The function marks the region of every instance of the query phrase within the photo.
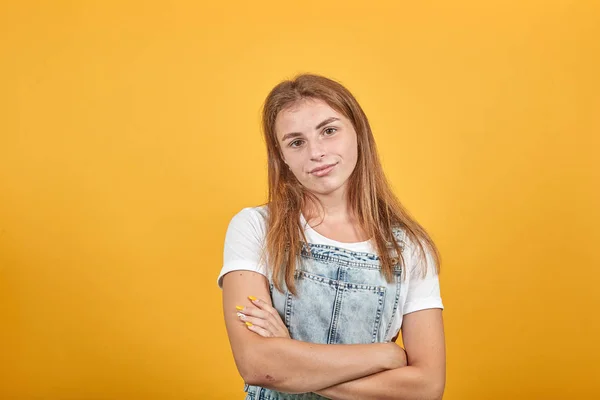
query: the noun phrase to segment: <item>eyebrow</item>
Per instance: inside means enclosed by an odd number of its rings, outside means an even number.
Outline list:
[[[315,130],[317,130],[330,123],[334,121],[339,120],[339,118],[335,117],[330,117],[319,123],[315,128]],[[302,133],[298,132],[292,132],[284,135],[281,142],[285,142],[287,140],[300,136],[302,136]]]

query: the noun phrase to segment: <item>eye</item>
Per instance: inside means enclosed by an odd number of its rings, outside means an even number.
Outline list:
[[[331,127],[329,127],[325,129],[324,132],[327,133],[329,131],[333,131],[329,134],[326,135],[329,136],[330,136],[337,131],[337,128]]]
[[[289,145],[289,147],[299,147],[293,144],[300,142],[303,142],[303,140],[298,140],[300,139],[292,141]]]

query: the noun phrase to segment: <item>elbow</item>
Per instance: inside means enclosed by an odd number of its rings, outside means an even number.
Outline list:
[[[252,386],[257,386],[265,388],[279,391],[287,393],[302,393],[298,391],[294,391],[294,389],[285,385],[285,382],[279,380],[272,376],[267,372],[262,371],[245,371],[240,373],[245,383]]]
[[[431,400],[442,400],[444,392],[445,386],[445,379],[438,379],[429,381],[425,396],[424,397]]]
[[[289,393],[295,393],[292,388],[287,387],[284,382],[278,379],[267,372],[261,369],[253,369],[249,369],[239,370],[241,376],[246,384],[253,386],[257,386],[269,389],[277,390],[282,392]]]
[[[270,339],[257,340],[245,345],[238,353],[234,354],[237,368],[240,375],[246,384],[265,388],[287,393],[303,393],[308,390],[299,390],[298,385],[298,380],[281,371],[281,362],[273,359],[273,354],[281,354],[281,346],[286,344],[287,339],[269,338]]]
[[[442,400],[444,389],[443,387],[437,387],[432,385],[428,385],[430,386],[423,387],[414,391],[410,397],[412,399],[417,400]],[[406,395],[401,395],[401,397],[394,397],[394,399],[399,400],[403,400],[407,398]]]
[[[246,384],[254,386],[262,386],[260,367],[261,363],[257,358],[256,352],[254,352],[247,348],[239,357],[236,357],[236,365],[239,373],[242,378]]]
[[[428,397],[432,400],[442,400],[444,391],[443,387],[441,390],[437,390],[431,393],[431,397]]]
[[[445,388],[445,373],[440,374],[430,370],[420,370],[418,380],[420,383],[415,388],[414,397],[415,399],[432,400],[442,400]]]
[[[260,386],[259,382],[258,381],[258,374],[252,371],[252,369],[245,365],[244,366],[238,365],[238,371],[244,382],[249,385],[256,386]]]
[[[256,386],[260,386],[260,373],[261,367],[264,363],[261,359],[262,352],[260,348],[262,348],[263,344],[260,338],[251,338],[252,340],[245,341],[239,345],[232,348],[234,360],[239,374],[246,384]]]
[[[240,374],[246,384],[253,386],[258,386],[266,388],[272,388],[276,384],[275,379],[268,374],[260,370],[256,369],[248,368],[250,369],[239,369]]]
[[[276,378],[272,376],[273,374],[268,372],[268,360],[264,359],[265,354],[270,354],[270,352],[266,351],[259,345],[247,347],[236,361],[237,368],[240,375],[246,384],[253,386],[258,386],[267,388],[271,388],[278,385]]]
[[[257,386],[264,387],[264,385],[261,379],[260,380],[260,375],[255,373],[245,373],[239,372],[242,377],[245,383],[252,386]]]

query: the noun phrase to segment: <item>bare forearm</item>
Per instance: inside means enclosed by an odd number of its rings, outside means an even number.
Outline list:
[[[404,400],[438,400],[442,398],[446,378],[441,373],[428,373],[423,369],[412,365],[406,367],[388,370],[365,377],[333,386],[315,393],[333,400],[385,400],[389,399]]]
[[[236,360],[241,373],[246,383],[288,393],[295,393],[312,392],[367,376],[399,366],[395,357],[395,344],[387,343],[340,345],[315,344],[284,338],[270,338],[254,342],[251,346],[247,346],[242,359]]]

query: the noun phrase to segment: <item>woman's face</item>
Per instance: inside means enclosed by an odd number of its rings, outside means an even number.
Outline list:
[[[284,161],[301,184],[315,194],[327,195],[340,190],[344,193],[348,179],[356,166],[358,153],[357,148],[357,136],[351,122],[345,117],[334,110],[324,101],[317,99],[305,99],[280,112],[275,120],[275,128],[278,144],[281,148]]]

